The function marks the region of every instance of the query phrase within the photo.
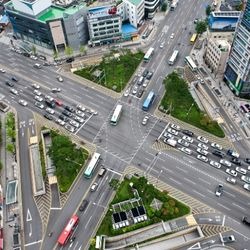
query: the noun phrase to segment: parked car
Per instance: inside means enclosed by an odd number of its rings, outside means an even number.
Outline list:
[[[221,158],[225,157],[224,156],[224,153],[220,151],[216,150],[212,151],[212,153],[213,154]]]
[[[16,89],[12,88],[11,87],[10,92],[13,93],[11,94],[18,95],[18,91]]]
[[[249,191],[250,191],[250,184],[244,184],[243,187],[245,189]]]
[[[63,82],[63,78],[60,76],[58,76],[56,77],[59,82]]]
[[[18,101],[20,105],[25,106],[29,105],[28,104],[27,101],[26,101],[22,99],[21,99]]]
[[[197,150],[197,152],[205,156],[208,154],[208,151],[207,151],[203,149],[198,147]]]
[[[186,141],[182,139],[178,139],[178,143],[183,146],[185,147],[189,147],[190,144]]]
[[[53,120],[53,117],[50,115],[46,113],[45,112],[44,117],[49,120]]]
[[[221,159],[220,162],[221,164],[227,167],[231,167],[232,165],[230,162],[224,159]]]
[[[182,139],[190,143],[193,143],[193,139],[188,136],[183,136]]]
[[[171,124],[170,127],[175,130],[178,131],[180,130],[180,126],[173,124]]]
[[[197,159],[198,159],[204,162],[208,162],[208,158],[206,156],[202,155],[198,154],[200,155],[197,155]]]
[[[140,98],[141,98],[144,92],[144,89],[142,88],[140,88],[137,94],[137,97]]]
[[[39,108],[42,109],[44,109],[44,105],[40,102],[36,101],[34,105]]]
[[[33,85],[32,83],[32,87],[36,89],[40,89],[40,86],[38,84],[34,83]]]
[[[206,137],[199,136],[196,138],[200,141],[204,143],[208,143],[208,139],[204,138]]]
[[[250,226],[250,218],[246,217],[248,216],[243,216],[242,219],[242,221],[245,225]]]
[[[36,88],[33,92],[35,95],[40,96],[43,94],[38,90]]]
[[[65,127],[68,131],[73,133],[75,130],[76,129],[72,126],[68,124],[66,124]]]
[[[59,88],[52,88],[51,91],[52,93],[56,93],[61,92],[61,89]]]
[[[236,179],[232,177],[228,177],[227,176],[226,181],[232,184],[236,184]]]
[[[220,144],[215,143],[211,143],[211,147],[216,148],[214,149],[222,150],[223,149],[222,146],[218,145]]]
[[[149,71],[146,77],[147,80],[150,80],[152,78],[153,74],[153,72],[151,71]]]
[[[227,173],[232,176],[236,177],[237,176],[237,172],[235,170],[231,169],[227,168],[229,169],[226,169],[226,173]]]
[[[237,158],[235,158],[233,157],[230,161],[235,164],[239,166],[243,165],[242,164],[241,161]]]
[[[14,83],[12,82],[6,81],[5,84],[10,87],[14,87]]]
[[[217,168],[221,168],[221,164],[215,161],[211,160],[209,164],[214,167]]]
[[[208,146],[206,146],[206,145],[202,143],[198,143],[198,147],[204,150],[208,150]]]
[[[48,107],[45,109],[46,111],[47,112],[50,114],[54,114],[56,112],[51,108]]]
[[[182,130],[182,133],[190,137],[191,137],[195,134],[194,133],[188,130]]]
[[[65,106],[65,110],[70,111],[68,112],[74,113],[75,112],[74,108],[69,106]]]
[[[230,243],[235,242],[235,238],[234,235],[229,235],[227,236],[223,236],[221,239],[222,242],[225,243]]]
[[[189,149],[185,147],[181,147],[183,148],[180,148],[180,152],[181,151],[189,155],[193,154],[192,153],[192,150]]]
[[[175,129],[169,128],[167,131],[172,134],[176,136],[178,135],[178,133]]]

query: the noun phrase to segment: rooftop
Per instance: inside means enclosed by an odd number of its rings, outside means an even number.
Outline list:
[[[143,1],[141,0],[127,0],[130,2],[134,5],[137,6]]]
[[[50,20],[62,18],[64,14],[70,15],[73,14],[84,7],[84,5],[75,5],[70,7],[65,9],[65,8],[54,6],[52,6],[41,13],[37,18],[40,21],[45,22]]]

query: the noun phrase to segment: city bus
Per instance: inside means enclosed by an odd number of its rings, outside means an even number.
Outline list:
[[[149,61],[153,55],[154,53],[154,48],[150,47],[152,48],[149,48],[149,49],[145,55],[144,58],[144,62],[149,62]]]
[[[66,245],[72,234],[76,229],[78,225],[79,221],[79,217],[77,215],[73,215],[70,219],[66,226],[60,235],[57,241],[59,245],[64,246]]]
[[[122,105],[120,104],[118,104],[115,109],[112,116],[110,121],[111,125],[117,125],[118,122],[120,118],[122,111]]]
[[[142,110],[147,111],[148,111],[153,102],[155,98],[155,93],[152,91],[150,91],[147,97],[144,101],[142,108]]]
[[[190,56],[186,56],[185,59],[185,61],[189,67],[190,67],[192,71],[197,71],[198,68],[191,57]]]
[[[191,44],[194,44],[197,38],[197,34],[195,33],[194,33],[191,38],[190,41]]]
[[[84,177],[89,178],[91,178],[92,175],[99,162],[101,158],[101,155],[98,153],[94,153],[94,154],[89,163],[84,173]]]
[[[173,65],[175,62],[177,58],[179,51],[178,50],[174,50],[174,51],[170,58],[168,63],[170,64],[168,65]]]

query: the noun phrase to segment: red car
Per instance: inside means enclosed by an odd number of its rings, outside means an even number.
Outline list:
[[[56,99],[55,102],[58,106],[62,106],[63,104],[61,100]]]

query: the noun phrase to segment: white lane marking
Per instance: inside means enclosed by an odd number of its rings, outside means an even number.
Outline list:
[[[195,190],[192,190],[193,192],[203,197],[205,197],[205,195],[204,195],[199,192]]]
[[[33,236],[32,235],[32,224],[30,224],[30,228],[29,237]]]
[[[218,205],[229,211],[231,210],[231,209],[225,206],[220,203],[218,203]]]
[[[222,226],[226,225],[225,224],[225,220],[226,216],[224,214],[222,222]]]
[[[43,240],[39,240],[39,241],[28,243],[23,246],[30,246],[41,243],[42,241]]]
[[[27,209],[27,211],[26,222],[31,221],[32,221],[32,217],[29,209]]]
[[[209,185],[211,185],[211,183],[207,181],[202,178],[199,177],[198,179],[205,183]]]
[[[181,185],[183,184],[170,177],[169,179],[176,183],[180,185]]]
[[[246,209],[237,204],[233,202],[232,205],[237,207],[243,210],[247,210]]]
[[[196,183],[195,183],[191,180],[185,177],[184,178],[185,180],[194,185],[196,185]]]

